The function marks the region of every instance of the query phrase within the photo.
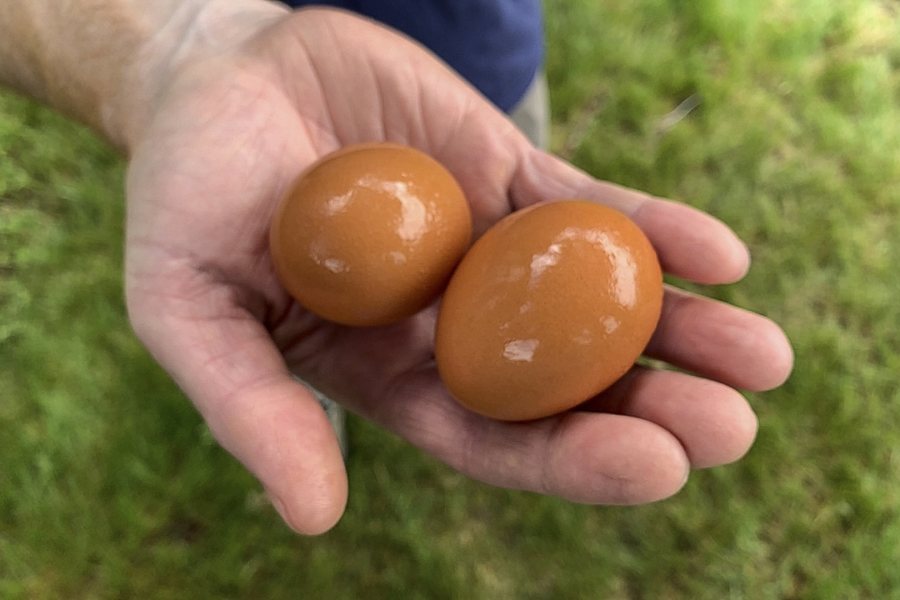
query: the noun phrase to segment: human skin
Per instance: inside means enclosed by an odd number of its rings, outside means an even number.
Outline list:
[[[322,321],[291,300],[276,279],[268,252],[268,223],[278,200],[295,177],[315,159],[347,144],[384,140],[411,145],[432,155],[454,172],[470,201],[477,235],[510,211],[551,198],[582,198],[613,206],[631,216],[650,238],[667,273],[705,285],[738,281],[750,267],[746,247],[723,223],[690,207],[598,180],[533,147],[508,119],[423,48],[382,26],[344,12],[322,9],[294,11],[264,0],[0,0],[0,81],[91,126],[128,156],[125,279],[128,314],[136,334],[195,404],[219,442],[259,478],[282,517],[297,532],[318,535],[339,520],[347,499],[347,479],[337,441],[312,392],[293,377],[296,373],[355,412],[396,433],[470,477],[495,485],[554,495],[585,504],[641,504],[671,496],[684,485],[690,469],[723,465],[744,456],[755,438],[757,419],[738,389],[761,391],[780,385],[791,372],[793,356],[784,334],[770,319],[670,287],[666,292],[662,317],[646,353],[682,371],[635,368],[609,391],[564,414],[528,423],[500,423],[468,412],[452,399],[440,381],[433,363],[434,307],[391,327],[352,329]]]

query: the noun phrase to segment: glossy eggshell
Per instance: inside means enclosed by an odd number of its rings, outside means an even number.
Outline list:
[[[468,204],[458,182],[439,162],[415,149],[393,144],[370,144],[347,147],[320,160],[302,174],[287,194],[273,218],[270,234],[271,255],[280,282],[301,305],[322,317],[338,323],[357,326],[385,325],[416,313],[439,294],[470,242],[472,225]]]
[[[474,412],[500,420],[528,420],[556,414],[584,402],[608,387],[629,370],[646,346],[659,320],[663,295],[662,274],[655,251],[641,230],[621,212],[586,201],[562,201],[537,205],[512,214],[493,226],[474,244],[456,270],[442,300],[436,331],[436,359],[440,377],[456,399]]]

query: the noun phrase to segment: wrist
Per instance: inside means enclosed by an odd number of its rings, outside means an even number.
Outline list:
[[[118,91],[110,96],[102,111],[102,129],[115,144],[127,151],[139,142],[145,128],[175,81],[190,65],[227,56],[234,53],[248,40],[286,15],[290,11],[283,5],[265,0],[184,0],[176,5],[171,12],[148,37],[138,50],[123,73]]]

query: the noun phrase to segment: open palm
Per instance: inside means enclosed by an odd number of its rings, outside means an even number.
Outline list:
[[[309,10],[283,16],[237,47],[181,66],[133,151],[129,174],[126,278],[129,312],[137,334],[200,409],[217,439],[260,479],[288,524],[305,534],[327,531],[341,515],[347,498],[346,476],[336,440],[312,393],[290,375],[295,372],[351,409],[393,431],[466,474],[488,483],[540,492],[588,503],[643,503],[671,495],[684,484],[689,468],[723,464],[743,456],[755,436],[756,420],[746,401],[732,387],[761,390],[780,384],[791,370],[791,352],[782,332],[767,319],[709,300],[668,289],[663,317],[647,353],[697,375],[637,368],[605,394],[564,415],[527,423],[500,423],[475,415],[454,402],[440,382],[433,364],[433,308],[392,327],[352,329],[322,321],[292,301],[276,280],[268,253],[268,222],[280,197],[301,170],[322,155],[350,143],[387,140],[419,147],[453,171],[470,200],[477,235],[510,211],[543,200],[576,196],[611,205],[631,215],[652,240],[667,271],[705,284],[739,280],[749,264],[745,249],[723,224],[691,208],[597,181],[530,145],[505,117],[419,46],[368,21],[335,11]]]

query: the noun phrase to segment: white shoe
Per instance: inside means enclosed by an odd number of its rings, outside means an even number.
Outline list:
[[[295,379],[301,383],[314,393],[322,408],[325,412],[333,428],[338,441],[342,456],[346,462],[348,456],[349,448],[349,442],[346,427],[346,412],[343,407],[320,392],[315,388],[295,375]]]
[[[333,400],[314,390],[317,398],[331,423],[338,441],[342,455],[345,462],[348,456],[348,438],[346,428],[346,412],[344,408]]]

